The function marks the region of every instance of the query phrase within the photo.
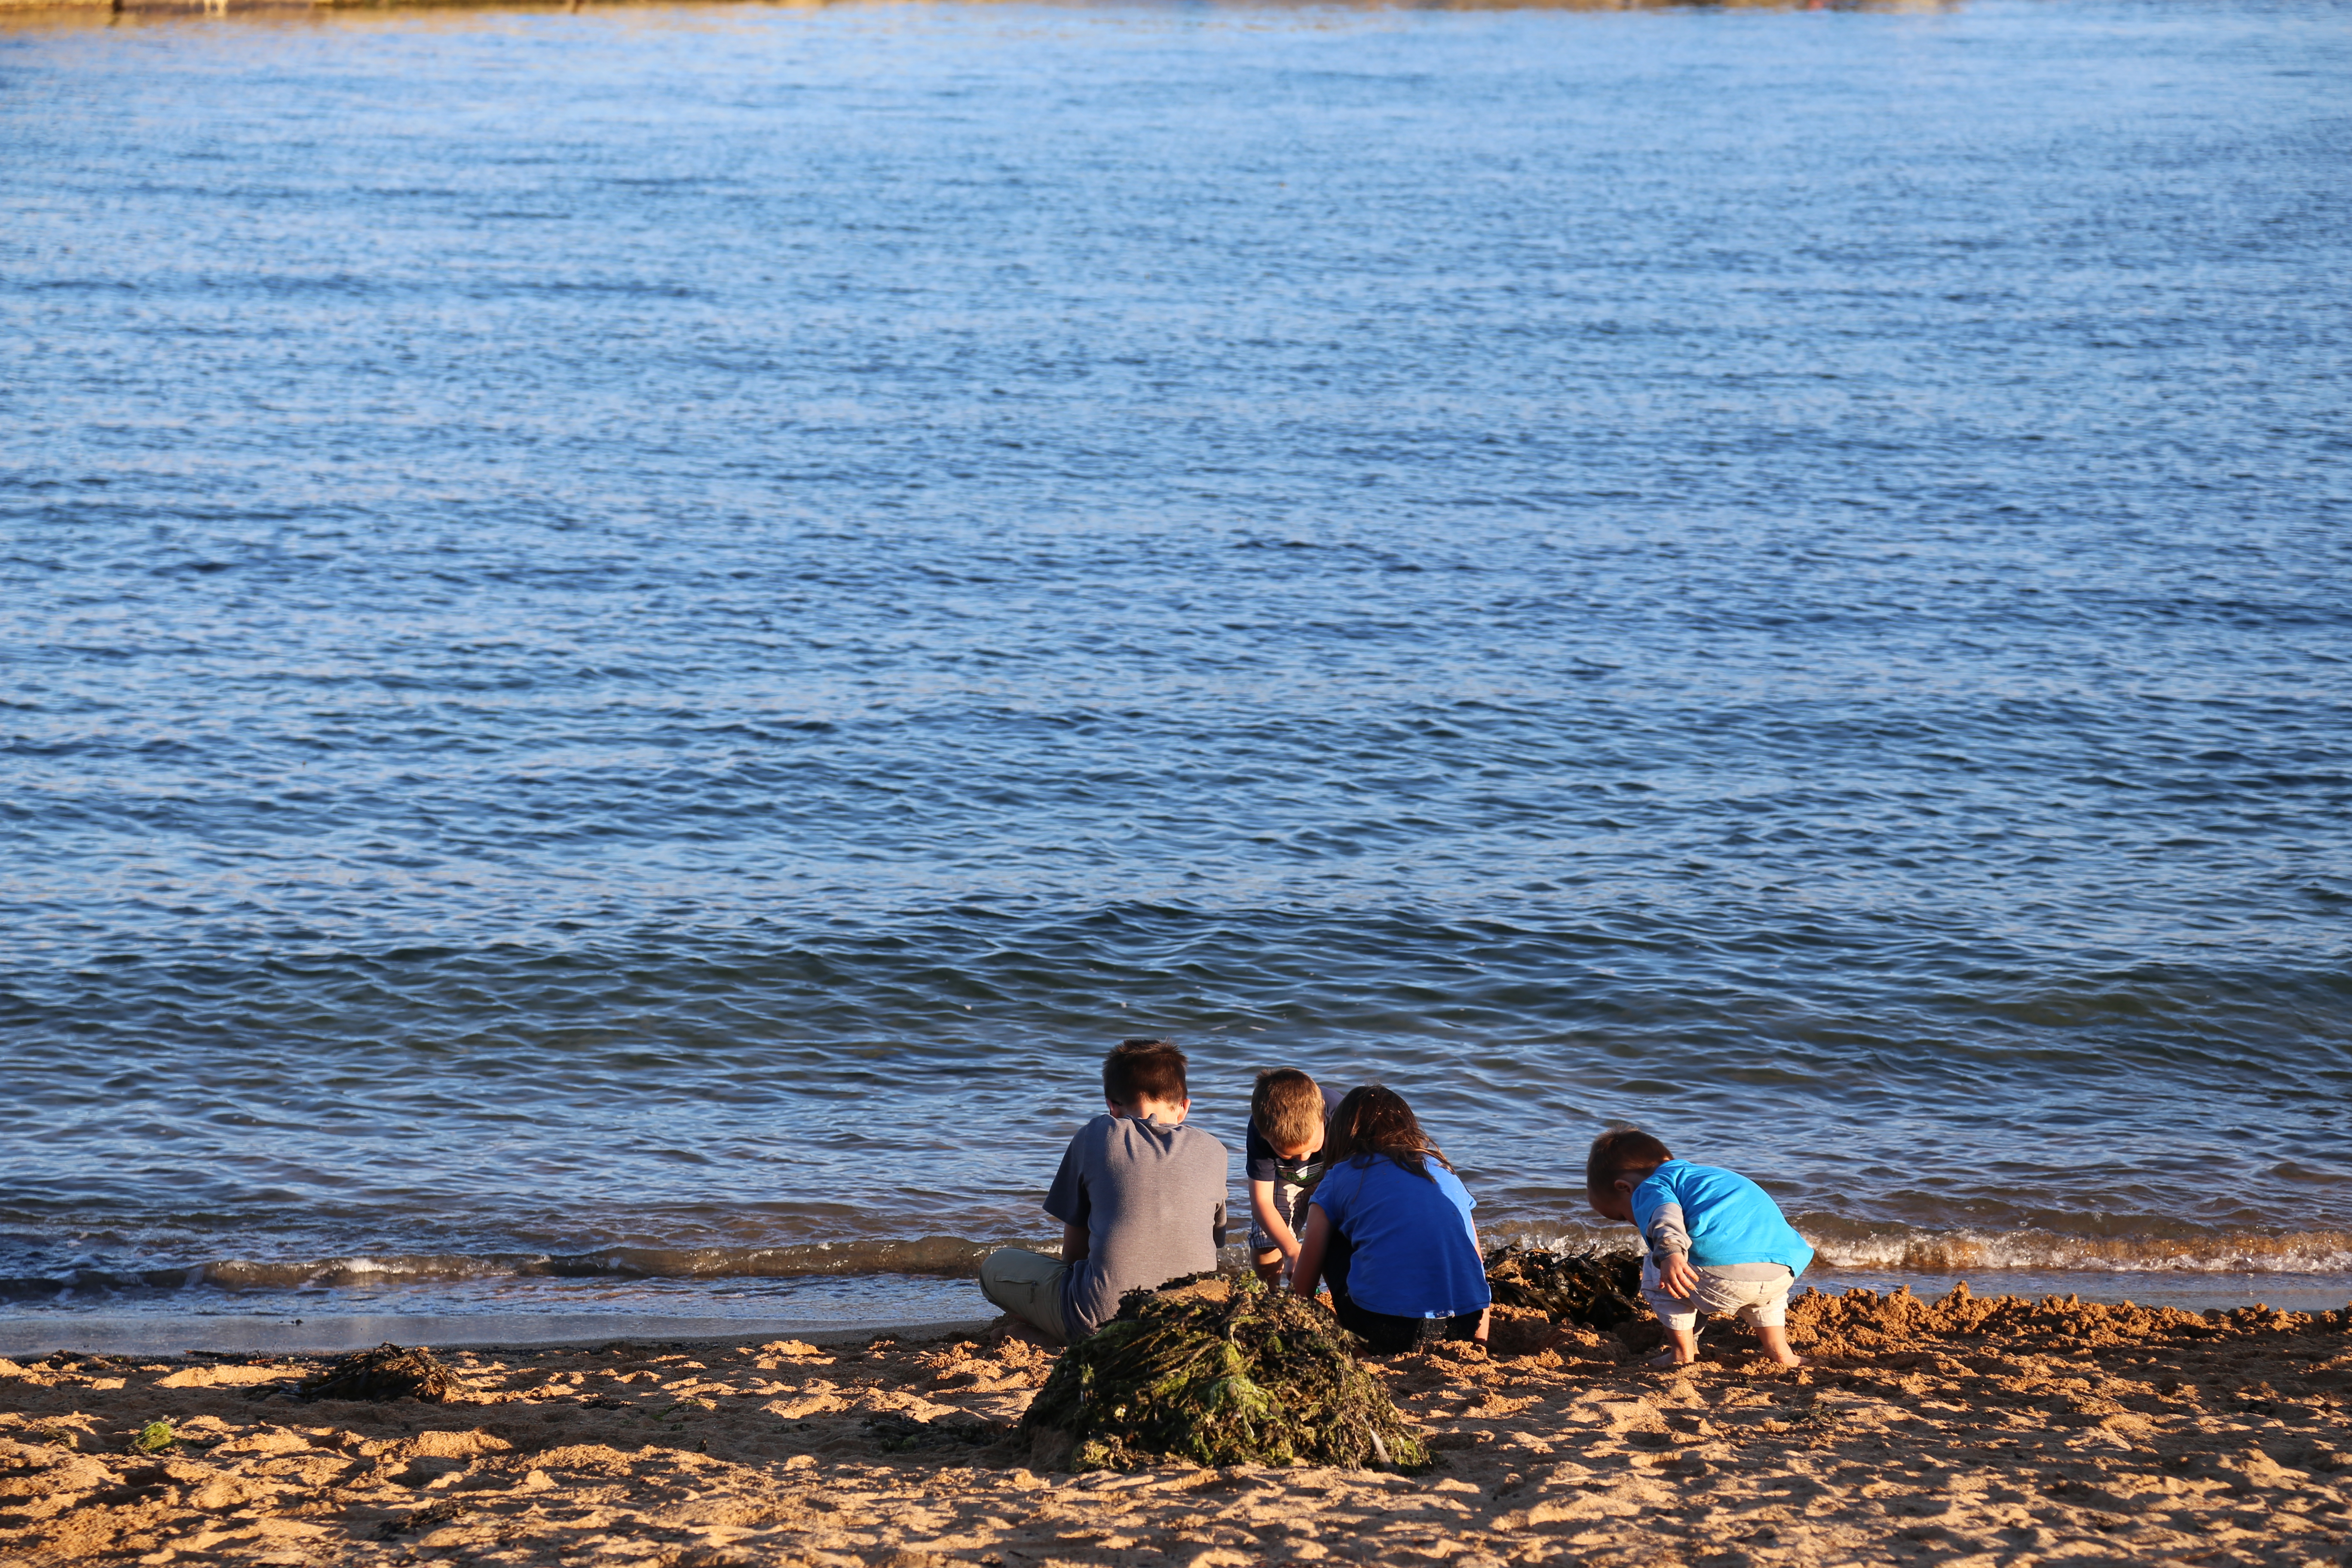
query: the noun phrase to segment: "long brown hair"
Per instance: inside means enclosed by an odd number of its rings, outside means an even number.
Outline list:
[[[1324,1155],[1332,1167],[1344,1161],[1366,1167],[1373,1156],[1385,1155],[1409,1173],[1433,1181],[1425,1163],[1431,1157],[1451,1171],[1451,1163],[1422,1128],[1407,1102],[1394,1091],[1380,1085],[1368,1085],[1350,1090],[1331,1112]]]

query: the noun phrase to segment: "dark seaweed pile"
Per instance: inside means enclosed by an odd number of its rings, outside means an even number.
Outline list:
[[[1540,1310],[1555,1322],[1571,1322],[1604,1332],[1646,1314],[1639,1295],[1642,1258],[1639,1253],[1626,1248],[1591,1248],[1562,1254],[1508,1244],[1487,1253],[1486,1263],[1490,1288],[1496,1304]]]
[[[887,1412],[865,1421],[862,1426],[885,1453],[903,1453],[960,1445],[977,1446],[992,1443],[1005,1434],[1005,1428],[971,1415],[958,1413],[921,1421],[898,1412]]]
[[[296,1391],[302,1397],[383,1402],[408,1396],[435,1404],[467,1391],[463,1383],[424,1347],[407,1349],[387,1342],[375,1349],[340,1357],[319,1373],[297,1384]]]
[[[1071,1440],[1071,1469],[1134,1469],[1177,1458],[1209,1466],[1244,1464],[1412,1468],[1428,1463],[1428,1451],[1406,1426],[1381,1384],[1355,1362],[1348,1335],[1326,1309],[1246,1280],[1233,1286],[1129,1292],[1116,1319],[1063,1354],[1022,1422],[1024,1430],[1065,1433]]]

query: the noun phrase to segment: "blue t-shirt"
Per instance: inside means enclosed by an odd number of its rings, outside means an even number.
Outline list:
[[[1475,1242],[1471,1214],[1475,1203],[1455,1175],[1433,1159],[1428,1163],[1429,1179],[1412,1174],[1386,1155],[1371,1155],[1344,1162],[1326,1171],[1310,1202],[1324,1210],[1333,1229],[1347,1240],[1349,1258],[1345,1279],[1333,1284],[1367,1310],[1407,1318],[1447,1317],[1480,1311],[1492,1303],[1482,1258]]]
[[[1663,1163],[1632,1192],[1630,1207],[1646,1244],[1651,1240],[1653,1223],[1668,1205],[1680,1207],[1682,1227],[1690,1237],[1689,1262],[1694,1266],[1776,1263],[1801,1275],[1815,1253],[1787,1222],[1772,1198],[1754,1182],[1733,1172],[1677,1159]]]

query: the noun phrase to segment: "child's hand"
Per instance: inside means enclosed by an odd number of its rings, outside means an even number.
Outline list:
[[[1658,1276],[1661,1287],[1667,1295],[1677,1300],[1687,1300],[1694,1294],[1698,1283],[1698,1277],[1688,1262],[1685,1254],[1671,1253],[1658,1267]]]

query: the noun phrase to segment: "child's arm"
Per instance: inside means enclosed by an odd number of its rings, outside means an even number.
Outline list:
[[[1301,1239],[1292,1275],[1292,1291],[1298,1296],[1310,1300],[1314,1299],[1328,1247],[1331,1227],[1328,1214],[1319,1206],[1310,1206],[1305,1237]]]
[[[1692,1243],[1686,1228],[1683,1211],[1678,1204],[1669,1203],[1661,1205],[1652,1215],[1643,1235],[1656,1266],[1661,1288],[1672,1298],[1688,1300],[1696,1288],[1698,1278],[1687,1260]]]
[[[1248,1184],[1252,1215],[1260,1231],[1273,1239],[1282,1253],[1295,1264],[1299,1252],[1299,1241],[1290,1226],[1281,1219],[1276,1208],[1274,1199],[1275,1183],[1268,1181],[1251,1180]]]
[[[1479,1320],[1473,1336],[1474,1342],[1483,1349],[1488,1346],[1491,1328],[1491,1306],[1481,1310]],[[1477,1236],[1475,1221],[1468,1226],[1474,1253],[1483,1260],[1484,1253]]]

